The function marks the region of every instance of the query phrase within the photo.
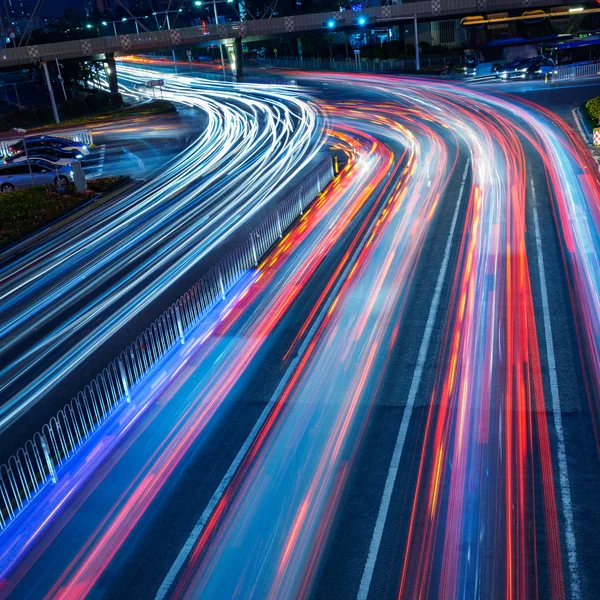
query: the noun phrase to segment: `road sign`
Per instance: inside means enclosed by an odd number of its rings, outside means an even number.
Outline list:
[[[158,80],[150,80],[146,82],[146,86],[149,87],[160,87],[164,86],[164,80],[160,79]]]
[[[358,56],[360,55],[360,49],[354,49],[354,54]]]
[[[593,145],[596,146],[600,146],[600,127],[598,127],[593,129]]]
[[[187,50],[186,51],[186,55],[189,57],[191,57],[192,53],[190,49],[189,49]]]

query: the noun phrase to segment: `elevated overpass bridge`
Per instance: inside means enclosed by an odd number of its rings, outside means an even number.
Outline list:
[[[332,21],[335,28],[356,28],[359,15],[371,26],[392,25],[401,21],[411,19],[439,20],[474,15],[492,15],[506,11],[523,12],[549,7],[549,0],[422,0],[400,4],[393,4],[363,9],[360,13],[353,11],[339,11],[307,14],[266,19],[241,21],[219,24],[105,37],[100,37],[40,45],[31,45],[3,50],[0,54],[0,70],[12,70],[36,64],[43,60],[95,59],[110,62],[112,75],[111,88],[116,89],[116,67],[113,62],[115,56],[149,52],[169,48],[188,48],[220,42],[227,46],[234,73],[241,74],[241,41],[304,33],[323,29],[325,23]],[[569,13],[569,3],[581,5],[574,0],[568,0],[562,3],[563,12]]]

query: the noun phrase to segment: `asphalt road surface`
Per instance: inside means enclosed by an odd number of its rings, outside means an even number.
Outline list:
[[[46,421],[64,402],[69,389],[72,396],[124,347],[123,338],[132,340],[199,277],[194,268],[235,231],[244,229],[294,176],[304,171],[321,148],[316,109],[285,89],[274,87],[264,90],[244,86],[245,95],[223,85],[182,81],[173,78],[164,91],[164,97],[197,109],[203,116],[196,121],[197,139],[145,184],[77,220],[50,237],[25,250],[17,259],[3,260],[0,254],[0,312],[2,316],[0,358],[0,430],[11,426],[27,413],[27,426],[18,428],[30,437],[37,428],[28,427],[36,416]],[[121,68],[121,77],[130,92],[140,76],[137,67]],[[31,415],[28,409],[44,397],[43,407]],[[139,317],[144,311],[148,316],[142,326]],[[54,405],[46,400],[52,392],[55,398]],[[167,129],[177,122],[165,121]],[[69,377],[77,386],[68,386]]]
[[[164,169],[165,165],[175,160],[178,154],[183,151],[198,137],[200,132],[198,124],[202,122],[203,115],[200,111],[182,106],[178,114],[161,116],[141,117],[121,122],[103,124],[90,128],[95,144],[83,165],[87,178],[116,175],[129,175],[135,179],[148,180]]]
[[[414,78],[300,73],[292,75],[308,87],[324,113],[330,138],[345,167],[330,187],[188,339],[134,391],[132,402],[123,407],[0,537],[0,596],[19,598],[496,598],[593,598],[598,577],[599,501],[600,301],[600,185],[598,169],[576,132],[547,108],[486,90]]]

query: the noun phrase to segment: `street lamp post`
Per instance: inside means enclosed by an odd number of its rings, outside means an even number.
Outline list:
[[[165,14],[166,18],[167,27],[170,32],[171,28],[171,25],[169,17],[169,13],[180,13],[184,10],[181,7],[180,9],[171,11],[157,11],[152,13],[155,18],[158,28],[161,29],[159,24],[157,15],[161,14]],[[176,50],[172,49],[172,53],[175,72],[177,74],[177,65],[176,60],[175,51]]]
[[[418,28],[417,17],[418,16],[414,15],[414,21],[415,43],[416,61],[415,68],[416,66],[416,71],[420,71],[420,54],[418,34]]]
[[[226,71],[223,52],[222,43],[219,43],[220,54],[224,79],[225,80],[226,75]],[[213,0],[213,4],[215,20],[215,26],[218,30],[218,16],[216,4],[216,0]]]
[[[125,23],[129,20],[127,17],[123,17],[118,21],[102,21],[101,24],[105,27],[111,24],[113,28],[114,36],[117,37],[118,35],[116,24],[117,22],[121,22]],[[134,22],[136,30],[136,32],[139,36],[139,28],[138,21],[136,17],[133,17]]]
[[[221,43],[219,43],[219,47],[222,66],[223,74],[225,79],[226,75],[226,71],[223,51]],[[218,14],[216,5],[218,0],[212,0],[214,12],[215,26],[218,30]],[[194,5],[199,7],[203,5],[203,0],[195,0]],[[225,0],[230,5],[234,0]]]
[[[26,158],[32,183],[32,185],[35,185],[35,183],[31,166],[31,163],[29,162],[29,158],[26,139],[25,135],[27,132],[27,130],[20,128],[15,128],[14,130],[20,134],[23,135],[23,144]]]

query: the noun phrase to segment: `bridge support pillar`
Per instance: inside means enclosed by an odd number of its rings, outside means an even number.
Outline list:
[[[107,53],[105,56],[104,65],[109,87],[111,93],[118,93],[118,83],[116,63],[114,57],[114,53]]]
[[[224,40],[233,76],[237,79],[241,79],[243,74],[242,65],[242,51],[241,38],[236,38],[232,39]]]

